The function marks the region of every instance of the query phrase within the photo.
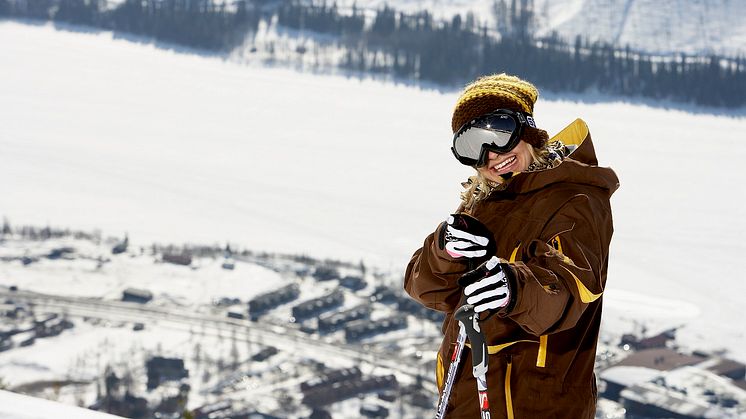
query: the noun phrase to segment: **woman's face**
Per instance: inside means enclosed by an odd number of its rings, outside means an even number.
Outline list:
[[[533,159],[530,149],[531,145],[521,140],[514,149],[504,154],[500,154],[490,151],[488,155],[488,163],[484,166],[476,168],[485,178],[494,182],[500,182],[500,175],[510,172],[521,172],[527,169]]]

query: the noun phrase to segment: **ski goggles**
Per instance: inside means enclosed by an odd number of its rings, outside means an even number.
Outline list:
[[[504,109],[497,110],[481,116],[463,125],[454,135],[452,151],[458,161],[465,165],[479,167],[485,165],[488,160],[488,152],[505,153],[513,149],[518,143],[525,126],[537,128],[531,115]]]

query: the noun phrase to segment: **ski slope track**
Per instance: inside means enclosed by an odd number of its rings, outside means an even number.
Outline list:
[[[0,26],[0,196],[0,214],[16,225],[29,224],[103,230],[104,235],[129,236],[133,243],[231,243],[254,250],[304,254],[364,262],[401,272],[413,251],[458,204],[459,185],[471,172],[455,162],[449,151],[450,113],[458,91],[440,92],[367,80],[303,74],[288,70],[249,67],[211,57],[174,52],[114,38],[111,33],[57,32],[50,26],[1,21]],[[673,110],[593,96],[577,101],[556,94],[537,103],[535,113],[538,124],[554,134],[578,116],[588,121],[601,165],[615,168],[623,185],[612,199],[615,221],[603,326],[624,332],[643,322],[651,329],[680,326],[678,343],[701,349],[727,349],[729,356],[746,362],[744,328],[732,320],[740,318],[745,290],[740,259],[745,252],[746,208],[741,190],[746,173],[743,111],[713,113],[707,109]]]

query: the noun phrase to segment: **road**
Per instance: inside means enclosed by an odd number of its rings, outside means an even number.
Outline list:
[[[35,307],[75,317],[89,317],[112,321],[139,322],[146,324],[154,321],[178,328],[189,330],[196,325],[202,326],[202,333],[235,333],[236,339],[247,342],[257,342],[274,346],[281,350],[289,350],[296,352],[300,347],[309,357],[317,352],[351,361],[354,365],[388,369],[397,374],[401,374],[413,379],[420,377],[428,378],[432,375],[429,370],[424,370],[415,358],[402,358],[400,354],[370,345],[354,345],[336,341],[316,335],[309,335],[291,326],[269,323],[263,320],[255,321],[228,318],[223,315],[199,312],[198,309],[210,309],[206,306],[198,307],[160,306],[82,297],[52,295],[27,291],[11,291],[0,290],[0,298],[33,304]]]

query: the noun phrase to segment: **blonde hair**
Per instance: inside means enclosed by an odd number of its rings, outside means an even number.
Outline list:
[[[461,198],[462,202],[459,208],[459,212],[471,213],[477,203],[488,197],[493,191],[502,188],[505,181],[501,178],[497,181],[490,180],[484,177],[480,171],[475,168],[476,174],[469,177],[467,181],[461,184],[465,189],[461,194]],[[550,150],[545,146],[539,149],[530,145],[529,150],[532,157],[532,163],[537,163],[543,166],[548,164]]]

